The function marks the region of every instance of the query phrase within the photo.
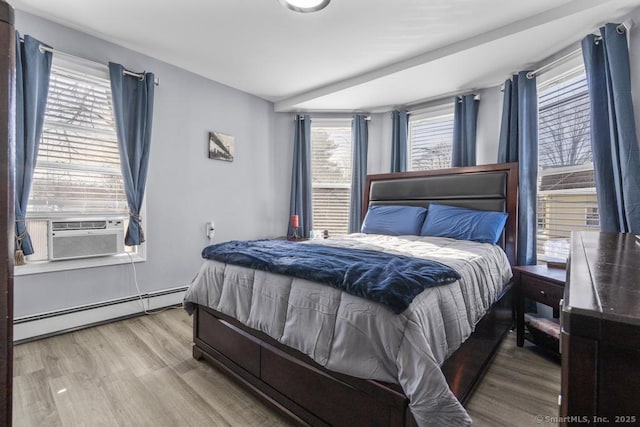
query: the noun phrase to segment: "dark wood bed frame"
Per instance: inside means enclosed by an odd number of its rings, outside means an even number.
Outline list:
[[[205,359],[235,379],[269,404],[285,413],[298,424],[318,426],[417,426],[409,410],[408,401],[400,386],[372,380],[365,380],[333,372],[323,368],[303,353],[283,345],[265,334],[247,327],[235,319],[204,306],[197,306],[194,316],[193,355],[195,359]],[[516,258],[517,210],[517,163],[510,163],[430,171],[372,175],[367,177],[363,216],[370,204],[395,204],[426,205],[434,201],[455,205],[485,208],[498,204],[509,214],[503,237],[502,245],[513,266]],[[488,367],[505,332],[511,327],[513,316],[510,283],[487,314],[477,323],[474,333],[441,367],[452,391],[462,404],[466,403]],[[377,192],[382,194],[390,188],[404,183],[413,188],[424,180],[435,184],[428,194],[414,197],[411,193],[389,198],[371,196]],[[483,193],[482,180],[489,175],[498,176],[504,183],[504,194]],[[382,190],[372,189],[380,184]]]

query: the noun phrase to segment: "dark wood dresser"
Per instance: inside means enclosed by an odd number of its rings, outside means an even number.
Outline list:
[[[633,234],[623,234],[588,232],[573,232],[571,252],[561,319],[562,378],[561,415],[564,425],[584,424],[588,418],[590,425],[622,424],[640,425],[640,240]]]

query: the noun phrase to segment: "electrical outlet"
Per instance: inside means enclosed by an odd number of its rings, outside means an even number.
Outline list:
[[[214,221],[210,221],[205,224],[206,226],[206,235],[209,240],[212,240],[215,234],[215,226]]]

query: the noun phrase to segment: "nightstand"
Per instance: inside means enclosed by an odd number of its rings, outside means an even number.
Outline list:
[[[519,347],[523,347],[525,336],[524,332],[525,326],[525,299],[529,299],[553,308],[554,317],[558,317],[559,313],[559,304],[563,296],[566,277],[566,270],[557,268],[550,268],[546,265],[535,265],[531,266],[517,266],[513,268],[516,293],[516,321],[517,343]]]

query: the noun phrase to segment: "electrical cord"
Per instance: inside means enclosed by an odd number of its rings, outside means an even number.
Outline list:
[[[136,269],[132,254],[128,252],[126,252],[129,258],[132,267],[134,282],[138,295],[143,311],[147,315],[155,314],[159,313],[173,309],[181,308],[183,306],[179,305],[171,306],[153,310],[148,310],[145,306],[144,301],[141,290],[140,290],[138,282]]]

